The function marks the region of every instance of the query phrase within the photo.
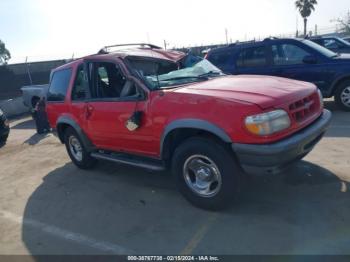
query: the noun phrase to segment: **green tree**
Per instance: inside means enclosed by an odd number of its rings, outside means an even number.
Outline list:
[[[0,65],[6,64],[9,59],[11,58],[11,54],[10,54],[9,50],[6,49],[5,44],[5,43],[0,40]]]
[[[307,32],[307,19],[315,9],[315,7],[313,7],[317,4],[317,0],[297,0],[295,3],[296,7],[299,11],[304,20],[304,36],[306,36]]]

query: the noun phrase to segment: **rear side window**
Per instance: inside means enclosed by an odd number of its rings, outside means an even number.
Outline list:
[[[50,85],[47,97],[47,101],[60,102],[64,101],[66,96],[66,94],[71,76],[72,71],[69,67],[69,69],[65,69],[63,70],[57,71],[53,74]]]
[[[343,45],[340,41],[338,41],[335,39],[324,39],[324,41],[322,42],[324,42],[323,46],[325,46],[327,48],[336,49],[344,47],[344,43]]]
[[[83,65],[80,65],[77,70],[76,77],[75,81],[74,82],[72,93],[72,97],[71,95],[73,101],[80,101],[85,99],[86,97],[86,92],[84,84],[84,80],[85,76],[84,69]]]
[[[255,67],[264,66],[267,64],[266,59],[266,55],[265,48],[266,47],[263,46],[259,47],[254,47],[241,50],[240,54],[239,54],[237,62],[237,67]]]
[[[226,65],[229,61],[231,54],[230,52],[225,53],[223,52],[217,52],[219,53],[214,53],[209,55],[207,59],[215,65],[220,67],[221,66]]]

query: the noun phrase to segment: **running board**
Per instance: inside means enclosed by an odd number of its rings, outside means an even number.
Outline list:
[[[92,154],[91,152],[91,157],[98,159],[110,161],[118,163],[144,168],[150,170],[157,171],[161,171],[165,170],[165,168],[161,161],[157,160],[149,159],[138,157],[137,158],[131,157],[121,154],[105,153],[97,152],[93,152]]]

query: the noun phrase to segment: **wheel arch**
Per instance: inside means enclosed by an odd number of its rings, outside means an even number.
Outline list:
[[[88,152],[94,151],[94,147],[92,143],[89,139],[76,121],[68,116],[61,116],[57,121],[56,123],[56,127],[58,136],[61,143],[64,143],[64,136],[65,130],[69,127],[73,128],[78,135],[81,140],[83,144],[83,145]]]
[[[336,91],[340,84],[344,82],[345,81],[346,81],[350,80],[350,73],[349,75],[345,75],[340,77],[336,79],[332,85],[331,92],[331,96],[334,96]]]
[[[221,128],[216,125],[205,120],[195,119],[180,119],[172,122],[165,127],[163,134],[161,138],[160,147],[160,155],[163,160],[166,160],[170,158],[176,147],[179,143],[190,137],[197,135],[209,137],[222,142],[227,143],[232,143],[232,141],[228,134]]]

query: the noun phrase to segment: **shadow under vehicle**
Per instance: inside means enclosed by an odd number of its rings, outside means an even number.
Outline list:
[[[349,193],[341,192],[342,182],[330,171],[308,162],[300,161],[285,174],[267,177],[254,177],[247,181],[245,191],[240,197],[238,204],[220,213],[216,213],[194,208],[177,195],[170,176],[157,172],[148,174],[137,169],[104,162],[96,172],[80,170],[70,163],[54,170],[45,176],[42,183],[29,197],[23,216],[22,239],[30,253],[40,262],[41,254],[162,254],[180,254],[197,234],[205,229],[202,236],[191,252],[197,254],[346,254],[350,243],[348,222],[350,218]]]

